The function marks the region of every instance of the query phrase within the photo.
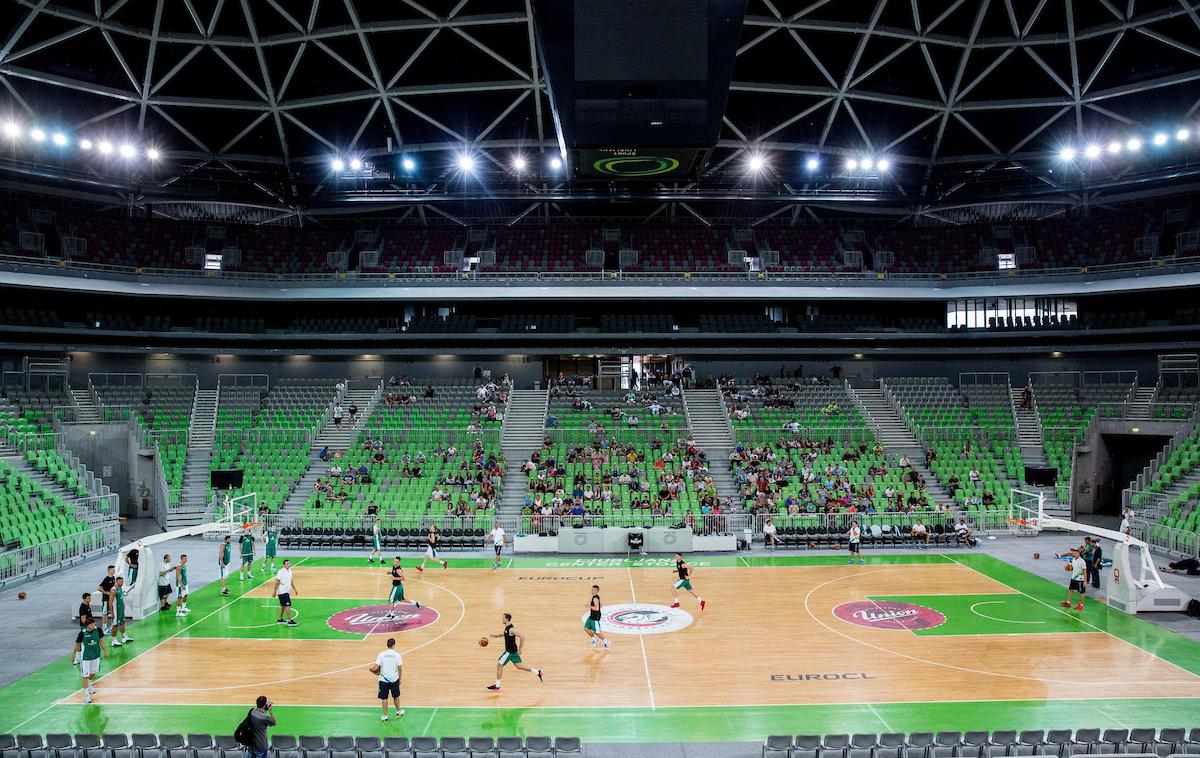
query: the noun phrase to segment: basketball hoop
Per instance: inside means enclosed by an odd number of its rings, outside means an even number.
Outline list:
[[[242,528],[244,529],[257,527],[263,525],[263,522],[256,521],[252,522],[247,522],[242,524]]]

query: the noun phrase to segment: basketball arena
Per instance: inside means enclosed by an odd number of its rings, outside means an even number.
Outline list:
[[[560,755],[845,758],[986,758],[1099,754],[1151,758],[1200,754],[1200,208],[1200,2],[1172,1],[622,0],[7,0],[0,4],[0,612],[0,745],[3,758],[507,758]]]

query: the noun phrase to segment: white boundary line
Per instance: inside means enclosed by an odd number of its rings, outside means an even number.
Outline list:
[[[194,688],[109,687],[109,691],[162,692],[212,692],[236,690],[249,687],[258,688],[312,679],[364,668],[368,662],[334,670],[281,679],[216,687]],[[402,651],[405,655],[414,653],[419,650],[438,641],[455,630],[465,618],[466,612],[465,603],[460,596],[443,586],[430,582],[425,582],[443,590],[454,597],[460,603],[460,617],[451,627],[440,634],[414,647]],[[236,640],[242,638],[206,638],[217,639]],[[363,640],[342,640],[359,643]],[[329,640],[303,640],[309,641],[325,642]]]
[[[1069,613],[1060,606],[1055,606],[992,577],[967,564],[946,556],[955,563],[1012,589],[1018,593],[1025,596],[1038,603],[1069,618],[1077,620],[1081,623],[1124,644],[1134,648],[1175,668],[1195,678],[1200,684],[1200,676],[1160,656],[1152,651],[1144,649],[1113,634],[1105,629],[1101,628],[1079,616]],[[1101,603],[1109,612],[1116,612],[1107,605]]]
[[[928,659],[889,649],[839,631],[823,621],[810,607],[810,601],[814,593],[828,585],[848,579],[859,578],[870,574],[887,573],[888,569],[884,568],[873,571],[858,572],[829,580],[813,587],[804,597],[804,610],[814,621],[827,630],[851,642],[886,654],[924,664],[966,673],[1020,680],[1074,685],[1089,684],[1117,684],[1139,686],[1147,686],[1165,684],[1197,684],[1197,678],[1190,672],[1186,672],[1193,678],[1188,681],[1131,682],[1127,680],[1102,681],[1098,680],[1066,680],[1018,675],[995,671],[974,669]]]
[[[656,706],[645,644],[645,635],[638,634],[638,638],[641,649],[645,679],[648,693],[651,710],[656,710]],[[632,571],[632,568],[627,568],[629,582],[631,594],[632,603],[636,605],[637,603]]]
[[[1047,623],[1044,621],[1031,621],[1004,619],[989,616],[976,610],[978,606],[997,604],[1004,604],[1004,601],[982,601],[973,604],[969,607],[969,611],[982,618],[1001,623],[1029,625],[1041,625]]]

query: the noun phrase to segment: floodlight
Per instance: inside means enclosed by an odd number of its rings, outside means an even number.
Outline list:
[[[1122,145],[1120,141],[1114,140],[1109,143],[1107,147],[1107,152],[1114,155],[1119,153],[1122,149]]]
[[[105,155],[110,155],[113,151],[113,147],[111,143],[107,141],[101,141],[98,146],[99,152]]]
[[[136,152],[134,146],[128,143],[123,143],[119,149],[119,154],[124,158],[128,159],[134,157]]]
[[[1101,153],[1101,149],[1099,145],[1094,143],[1091,143],[1086,146],[1084,153],[1087,158],[1092,159],[1098,158]]]
[[[522,171],[526,168],[527,164],[526,159],[523,157],[518,155],[513,159],[512,163],[513,169],[519,172]]]
[[[876,168],[878,172],[884,173],[890,170],[890,160],[886,158],[880,158],[876,163]]]
[[[765,165],[765,160],[760,154],[753,154],[749,157],[748,166],[749,170],[756,173],[762,171]]]
[[[146,151],[146,156],[149,160],[153,161],[157,161],[161,157],[160,152],[157,148],[149,147]]]
[[[1139,151],[1142,147],[1143,143],[1140,138],[1135,137],[1130,139],[1126,143],[1126,149],[1132,152]]]
[[[404,171],[410,172],[415,169],[415,162],[410,158],[406,157],[402,159],[402,167]]]
[[[1185,128],[1180,128],[1175,134],[1176,140],[1181,142],[1186,141],[1190,138],[1190,134],[1189,130]]]
[[[1060,150],[1059,155],[1060,160],[1065,161],[1072,161],[1076,156],[1076,152],[1074,148],[1070,147],[1065,147]]]
[[[30,137],[36,142],[40,142],[44,141],[46,137],[46,133],[40,128],[34,127],[30,132]]]
[[[873,166],[873,161],[869,158],[862,158],[859,164],[863,171],[868,171],[872,170]]]
[[[331,161],[331,167],[333,171],[338,172],[345,170],[345,163],[341,158],[336,158]]]
[[[19,137],[21,133],[20,125],[12,121],[6,121],[3,126],[4,135],[10,138],[15,139]]]
[[[1161,146],[1165,145],[1168,141],[1168,137],[1166,133],[1159,132],[1154,135],[1152,139],[1154,146]]]
[[[551,170],[556,172],[562,169],[562,160],[557,157],[553,157],[549,163]]]
[[[362,169],[362,160],[355,158],[350,161],[349,165],[351,170],[358,171]]]
[[[53,143],[57,146],[66,146],[68,141],[66,135],[60,132],[55,132],[51,138]]]
[[[820,162],[818,158],[811,157],[806,160],[805,165],[805,169],[810,172],[818,170],[820,166]]]
[[[79,145],[80,149],[87,151],[91,150],[93,146],[92,140],[84,138],[80,141]]]
[[[473,157],[468,154],[462,154],[457,159],[457,165],[460,171],[468,173],[472,172],[475,167],[475,161]]]
[[[857,170],[858,166],[858,161],[853,158],[848,158],[845,163],[845,167],[847,171],[853,171]]]

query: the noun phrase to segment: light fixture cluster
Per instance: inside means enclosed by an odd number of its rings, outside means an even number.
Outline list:
[[[465,151],[457,154],[453,159],[452,167],[461,174],[468,175],[475,173],[480,162],[473,152]],[[335,173],[362,171],[365,165],[360,158],[336,156],[330,159],[329,168]],[[520,174],[530,170],[530,160],[523,155],[517,154],[510,159],[509,166],[514,173]],[[553,155],[546,162],[547,171],[557,173],[562,171],[565,165],[561,156]],[[412,157],[405,156],[400,159],[400,166],[405,173],[413,173],[418,165]]]
[[[1132,157],[1142,154],[1148,146],[1155,149],[1165,149],[1174,144],[1184,144],[1192,141],[1196,135],[1189,128],[1181,127],[1172,132],[1164,130],[1148,135],[1134,135],[1124,138],[1114,138],[1104,142],[1089,142],[1081,146],[1069,144],[1058,149],[1057,158],[1063,163],[1073,163],[1082,158],[1088,161],[1096,161],[1103,157],[1117,157],[1123,155]]]
[[[0,122],[0,138],[10,146],[24,144],[36,149],[55,149],[63,151],[73,148],[85,153],[95,153],[105,156],[117,155],[128,161],[142,156],[152,162],[158,161],[162,156],[160,149],[152,145],[143,145],[128,140],[115,142],[105,137],[91,137],[71,134],[62,130],[48,130],[38,125],[26,126],[13,118]]]
[[[846,173],[867,175],[887,173],[891,168],[890,158],[869,155],[847,157],[844,162],[843,167]],[[746,169],[749,173],[756,174],[761,173],[769,167],[770,161],[767,154],[755,151],[749,154],[745,164]],[[805,172],[811,174],[820,170],[823,165],[821,155],[810,155],[803,159],[803,167]]]

